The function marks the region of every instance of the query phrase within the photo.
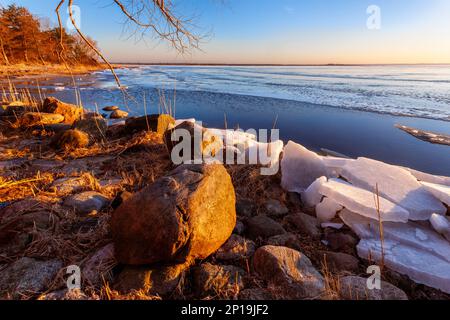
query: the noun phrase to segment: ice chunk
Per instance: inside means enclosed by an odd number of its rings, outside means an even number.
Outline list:
[[[399,167],[391,165],[375,160],[364,158],[358,158],[356,161],[347,163],[342,170],[341,175],[352,184],[359,187],[375,193],[376,185],[380,196],[395,203],[409,211],[409,218],[412,220],[428,220],[432,213],[445,214],[446,208],[429,192],[424,188],[410,172]]]
[[[443,235],[446,239],[450,241],[450,224],[449,220],[445,217],[440,215],[434,214],[430,217],[430,222],[434,229],[439,233]]]
[[[349,163],[356,161],[357,160],[347,158],[331,157],[321,157],[321,158],[327,169],[328,174],[326,175],[329,177],[339,177],[341,174],[343,167]]]
[[[283,140],[279,140],[269,143],[258,142],[251,140],[247,140],[248,146],[245,150],[246,160],[251,164],[257,164],[261,165],[268,166],[268,168],[274,168],[278,170],[278,167],[280,155],[283,150],[284,144]]]
[[[208,129],[212,134],[220,137],[225,141],[226,145],[230,145],[234,146],[238,144],[243,144],[244,146],[248,146],[249,140],[254,141],[258,140],[257,139],[256,135],[239,130],[223,129]]]
[[[405,167],[401,167],[404,169],[408,171],[418,180],[422,182],[426,182],[443,185],[450,186],[450,177],[433,175],[419,171],[409,168]]]
[[[335,179],[333,178],[320,186],[319,191],[322,195],[330,198],[344,207],[351,211],[370,218],[378,220],[377,199],[375,194],[366,190],[353,186],[339,179]],[[379,197],[379,211],[382,221],[407,222],[408,221],[409,213],[404,208],[381,197]]]
[[[319,193],[319,189],[320,185],[326,182],[327,182],[327,178],[324,176],[315,180],[305,191],[301,193],[302,200],[304,205],[311,208],[317,206],[315,205],[319,204],[323,196]]]
[[[437,198],[448,206],[450,206],[450,187],[448,186],[430,183],[425,182],[421,182],[425,189],[427,190]]]
[[[321,222],[328,222],[330,221],[336,216],[337,212],[343,209],[343,208],[344,207],[337,203],[333,200],[329,198],[324,198],[323,201],[316,206],[316,215],[320,223]]]
[[[327,175],[327,169],[324,164],[321,157],[299,144],[289,141],[283,152],[283,158],[281,162],[281,169],[282,173],[281,186],[287,191],[300,193],[310,186],[317,178]]]
[[[414,281],[435,288],[442,290],[443,292],[450,293],[450,263],[441,257],[427,251],[393,240],[385,240],[382,252],[380,241],[375,239],[362,239],[357,247],[358,255],[363,258],[380,263],[382,259],[382,253],[384,253],[384,263],[386,267],[399,273],[408,275]]]
[[[450,224],[447,218],[443,216],[435,214],[433,214],[430,219],[430,222],[433,227],[437,232],[442,234],[443,233],[449,229],[450,229]]]
[[[383,222],[383,235],[385,240],[392,240],[416,248],[420,250],[429,252],[449,262],[450,264],[450,243],[429,227],[411,221],[407,223]],[[362,239],[367,239],[372,238],[380,241],[379,221],[372,220],[364,217],[345,209],[338,213],[343,222],[348,226]]]

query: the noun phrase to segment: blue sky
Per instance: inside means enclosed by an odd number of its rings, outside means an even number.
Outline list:
[[[344,63],[450,63],[450,0],[249,0],[174,0],[180,12],[196,15],[196,24],[211,35],[202,46],[202,51],[182,56],[163,43],[155,42],[150,36],[144,41],[136,41],[123,26],[124,17],[111,0],[76,0],[73,2],[81,8],[81,26],[83,31],[98,41],[99,46],[109,59],[118,62],[192,62],[219,63],[303,63],[307,64]],[[58,0],[0,0],[0,4],[4,6],[13,3],[27,7],[38,16],[50,18],[56,24],[55,7]],[[377,30],[369,30],[365,24],[369,16],[366,11],[369,5],[377,5],[381,10],[381,28]],[[64,21],[67,16],[63,9]]]

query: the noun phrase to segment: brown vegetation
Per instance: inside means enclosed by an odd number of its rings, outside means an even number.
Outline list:
[[[24,63],[28,65],[39,64],[43,65],[52,64],[63,64],[61,53],[60,44],[61,33],[63,35],[64,57],[69,64],[76,65],[96,65],[97,61],[96,54],[78,34],[70,34],[64,29],[46,27],[43,22],[29,12],[26,8],[14,5],[11,5],[6,8],[0,9],[0,55],[2,64],[8,65]],[[91,43],[95,44],[94,40],[88,39]]]

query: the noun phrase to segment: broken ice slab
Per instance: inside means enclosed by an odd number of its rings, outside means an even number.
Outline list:
[[[301,193],[301,197],[305,206],[311,208],[315,207],[316,205],[320,203],[323,197],[319,192],[319,188],[323,183],[327,182],[327,177],[323,176],[314,181],[305,191]]]
[[[428,251],[403,243],[390,239],[386,239],[383,244],[383,251],[380,241],[376,239],[363,239],[357,246],[358,255],[363,258],[378,263],[382,262],[382,257],[384,254],[384,265],[388,268],[402,274],[408,275],[410,279],[418,283],[442,290],[443,292],[450,293],[450,264],[447,260]]]
[[[442,235],[449,241],[450,241],[450,223],[447,217],[435,214],[433,214],[430,218],[430,222],[432,226],[436,231]]]
[[[338,211],[342,210],[344,208],[339,204],[337,203],[333,200],[329,198],[324,198],[316,207],[316,215],[320,223],[321,222],[328,222],[332,220],[336,215]]]
[[[342,170],[341,175],[353,185],[375,193],[377,187],[380,196],[395,203],[409,211],[409,218],[412,220],[429,220],[432,213],[443,214],[447,211],[440,201],[424,188],[411,173],[404,169],[397,166],[390,165],[382,162],[366,158],[358,158],[357,160],[346,164]]]
[[[405,167],[401,167],[404,169],[408,171],[418,180],[422,182],[426,182],[443,185],[450,186],[450,177],[433,175],[416,170],[409,168]]]
[[[433,214],[430,219],[430,222],[433,227],[438,233],[442,234],[446,231],[450,229],[450,223],[446,217],[441,215]]]
[[[342,170],[346,164],[350,163],[355,161],[357,161],[353,159],[334,157],[321,157],[321,158],[327,169],[328,174],[326,175],[329,177],[339,177],[341,174]]]
[[[438,199],[444,203],[448,206],[450,206],[450,186],[448,186],[436,184],[425,182],[421,182],[425,189],[435,196]]]
[[[417,250],[426,251],[443,259],[450,263],[450,243],[441,236],[430,227],[425,226],[415,222],[411,222],[406,223],[382,222],[384,240],[392,240],[419,249]],[[362,239],[374,239],[380,243],[380,226],[379,222],[372,219],[368,219],[348,210],[344,209],[339,214],[339,216],[345,224],[349,227]]]
[[[407,222],[409,215],[408,211],[396,204],[381,197],[377,197],[374,193],[351,185],[342,180],[333,178],[320,186],[319,191],[322,195],[330,198],[339,204],[351,211],[372,219],[379,220],[378,214],[380,214],[382,221]],[[379,209],[378,206],[378,199],[379,201]]]
[[[341,158],[345,158],[349,159],[351,158],[341,153],[331,150],[325,148],[321,148],[320,150],[323,155],[333,157]]]
[[[245,146],[249,146],[248,145],[249,140],[254,141],[258,140],[257,139],[256,135],[251,133],[245,132],[240,130],[222,129],[208,129],[209,132],[214,135],[221,137],[226,143],[226,145],[230,145],[234,146],[240,144],[241,144]]]
[[[282,173],[281,186],[286,190],[290,192],[296,192],[300,193],[310,186],[316,179],[323,176],[327,176],[328,171],[320,156],[299,144],[289,141],[283,151],[283,158],[281,161],[281,169]]]

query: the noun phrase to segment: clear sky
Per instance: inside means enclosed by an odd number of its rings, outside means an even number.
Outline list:
[[[450,63],[450,0],[175,0],[179,10],[187,15],[194,14],[196,18],[196,24],[210,34],[209,40],[201,45],[202,51],[180,56],[163,43],[156,42],[149,37],[144,41],[136,41],[123,26],[124,17],[111,0],[74,0],[81,9],[81,25],[83,32],[97,40],[100,48],[112,62],[176,62],[199,63],[266,63],[289,64],[320,64],[337,63],[341,64],[380,63]],[[0,4],[4,6],[13,3],[27,7],[35,14],[42,17],[50,17],[53,23],[57,23],[54,9],[59,0],[0,0]],[[366,11],[369,5],[377,5],[381,10],[381,25],[379,30],[369,30],[366,23],[369,16]],[[63,11],[65,21],[68,15]]]

